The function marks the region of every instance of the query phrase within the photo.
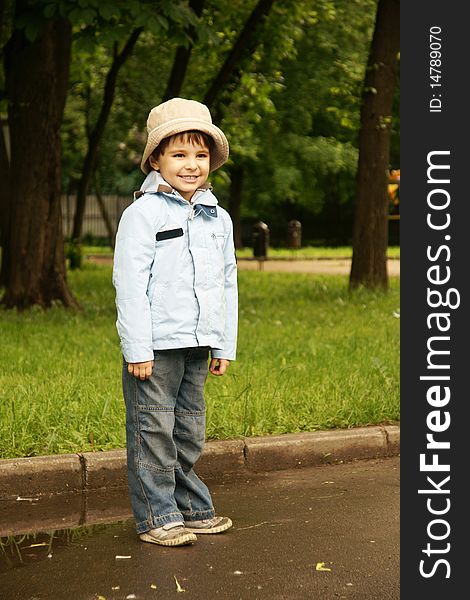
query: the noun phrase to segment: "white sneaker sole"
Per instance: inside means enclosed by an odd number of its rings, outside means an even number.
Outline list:
[[[160,540],[152,536],[147,533],[143,533],[139,535],[139,536],[142,541],[164,546],[177,546],[188,545],[194,543],[197,539],[196,534],[186,531],[177,537],[168,539],[162,539]]]

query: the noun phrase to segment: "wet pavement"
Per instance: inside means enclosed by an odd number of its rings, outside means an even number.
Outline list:
[[[218,513],[232,517],[234,528],[223,534],[199,537],[195,546],[166,548],[140,542],[135,533],[126,490],[88,495],[73,495],[50,498],[21,497],[0,503],[0,599],[6,600],[125,600],[180,598],[239,600],[304,599],[399,600],[399,459],[395,457],[235,477],[222,481],[208,481]]]

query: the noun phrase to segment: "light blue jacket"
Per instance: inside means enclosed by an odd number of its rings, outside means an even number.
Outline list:
[[[142,185],[140,195],[123,213],[118,227],[114,258],[113,283],[116,289],[117,327],[125,360],[132,363],[153,360],[154,350],[201,346],[211,346],[212,357],[234,360],[236,355],[238,305],[237,298],[237,272],[231,219],[209,189],[197,190],[190,203],[168,185],[158,172],[152,170]]]

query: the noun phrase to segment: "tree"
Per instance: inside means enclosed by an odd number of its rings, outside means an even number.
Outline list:
[[[12,32],[4,48],[4,68],[11,150],[11,158],[9,165],[0,154],[1,179],[8,182],[10,191],[8,205],[6,229],[3,233],[2,265],[0,279],[6,290],[1,302],[7,307],[25,308],[34,304],[47,307],[57,301],[68,307],[77,304],[67,285],[60,206],[61,160],[60,130],[67,93],[72,37],[73,32],[92,43],[98,34],[109,41],[130,27],[134,32],[128,40],[131,46],[140,28],[145,27],[153,31],[164,31],[174,24],[176,29],[187,26],[189,11],[184,3],[170,3],[164,0],[158,3],[131,0],[121,7],[110,0],[93,0],[77,3],[50,0],[46,3],[35,0],[18,0],[15,5]],[[94,150],[89,155],[85,177],[87,181],[95,159]],[[95,129],[98,138],[104,126],[102,118]],[[5,11],[2,6],[2,36]]]
[[[240,245],[240,202],[243,195],[245,177],[249,176],[261,150],[264,164],[266,150],[263,129],[272,129],[278,115],[272,98],[283,84],[283,69],[286,63],[295,56],[296,46],[313,19],[325,20],[331,0],[318,0],[321,9],[319,18],[310,9],[310,1],[287,0],[281,3],[264,0],[253,0],[249,3],[220,0],[202,5],[199,0],[191,0],[189,5],[198,14],[202,10],[197,30],[192,26],[185,29],[186,41],[176,45],[168,38],[162,41],[143,35],[117,81],[116,99],[97,162],[103,191],[115,192],[117,187],[125,194],[139,186],[138,158],[143,143],[142,124],[150,106],[176,94],[199,99],[209,105],[214,119],[228,134],[231,147],[231,159],[225,168],[211,176],[220,200],[229,210],[232,216],[237,244]],[[68,108],[75,110],[67,120],[67,150],[65,154],[68,173],[79,151],[75,151],[78,136],[69,134],[80,115],[70,101]],[[99,95],[96,86],[92,90],[91,110],[83,108],[80,113],[98,112],[96,99]],[[94,57],[93,68],[100,72],[104,67],[101,57]],[[81,102],[76,94],[78,84],[70,98]],[[324,36],[332,36],[330,29]],[[304,100],[309,100],[310,91]]]
[[[175,54],[174,60],[165,91],[162,97],[162,103],[174,97],[179,96],[186,75],[187,69],[197,32],[195,25],[190,25],[186,30],[187,39],[184,44],[178,45]],[[197,17],[200,18],[204,7],[205,0],[190,0],[189,6],[194,12]]]
[[[198,27],[190,26],[185,31],[187,38],[184,44],[179,44],[174,51],[174,58],[167,80],[166,88],[161,97],[162,101],[181,93],[190,97],[199,98],[210,107],[215,122],[220,123],[223,113],[233,113],[238,117],[240,112],[231,105],[234,97],[242,96],[248,83],[252,87],[260,83],[259,80],[252,82],[246,74],[253,62],[253,54],[256,49],[269,35],[266,20],[273,4],[272,0],[258,0],[247,7],[244,2],[236,4],[220,1],[205,10],[202,0],[191,0],[190,6],[198,16],[202,15]],[[145,103],[152,95],[151,89],[155,90],[154,81],[163,81],[167,74],[164,67],[165,57],[146,40],[145,45],[146,56],[158,56],[151,73],[152,87],[147,82],[146,76],[141,78],[138,89],[149,89]],[[137,89],[127,81],[132,77],[132,62],[118,85],[124,90],[119,102],[128,105],[130,98],[135,98],[138,111]],[[256,102],[260,107],[266,100],[267,87],[259,84],[254,94],[250,93],[250,103],[256,98]],[[229,206],[237,233],[237,217],[236,194],[230,195]],[[238,119],[237,124],[233,127],[240,139],[240,129],[248,127]],[[244,112],[245,121],[250,122],[246,115],[258,117],[253,108]],[[228,165],[224,173],[230,172],[231,180],[237,174],[231,172],[231,165]],[[136,49],[136,57],[142,51],[142,47]],[[291,0],[286,4],[295,6],[297,4]],[[282,20],[286,20],[286,14],[281,14]],[[213,179],[218,179],[220,174],[215,174]],[[292,13],[286,7],[284,13]],[[120,122],[126,116],[121,113]],[[135,125],[140,130],[141,122]],[[192,66],[188,70],[189,58]],[[232,153],[236,146],[236,142],[232,147]],[[138,114],[135,109],[131,114]],[[235,184],[231,190],[237,189]]]
[[[257,35],[260,26],[269,14],[275,0],[258,0],[235,41],[219,70],[212,80],[208,90],[205,94],[203,101],[213,112],[215,121],[221,121],[222,117],[222,111],[221,106],[223,102],[221,98],[221,92],[227,92],[232,87],[236,86],[242,75],[242,70],[243,60],[250,56],[256,48],[259,42]]]
[[[57,299],[67,306],[76,305],[75,300],[67,285],[60,213],[60,164],[61,144],[59,131],[66,99],[72,30],[70,22],[64,17],[44,21],[33,41],[28,38],[24,29],[15,29],[5,48],[4,55],[6,90],[9,103],[8,115],[11,146],[11,159],[7,173],[2,172],[2,179],[9,182],[9,218],[2,258],[2,281],[6,288],[2,303],[7,307],[24,308],[36,303],[47,308]],[[16,2],[17,17],[31,8],[25,0]]]
[[[351,205],[354,194],[354,179],[357,166],[357,133],[359,129],[360,91],[364,75],[369,43],[373,29],[376,4],[373,0],[362,0],[352,3],[348,0],[315,2],[315,10],[308,10],[309,3],[298,3],[304,20],[293,21],[274,13],[275,22],[271,24],[262,48],[263,58],[259,64],[257,76],[250,81],[257,91],[261,88],[260,74],[271,84],[267,94],[271,107],[257,105],[259,120],[254,124],[253,136],[258,149],[242,161],[245,165],[241,215],[244,220],[263,220],[269,223],[273,240],[285,241],[287,222],[294,218],[302,221],[305,239],[324,237],[342,242],[351,235],[352,210]],[[250,97],[249,87],[241,89],[245,97]],[[331,222],[328,233],[321,230]],[[245,104],[240,114],[246,113]]]
[[[0,12],[0,64],[3,63],[4,55],[3,49],[10,36],[13,25],[14,9],[14,4],[13,0],[6,0],[2,5]],[[0,245],[4,245],[7,240],[9,213],[8,199],[10,191],[8,178],[4,178],[0,187]],[[9,157],[8,142],[5,135],[4,126],[3,115],[1,115],[0,124],[0,174],[8,172]],[[3,100],[3,94],[1,94],[0,100]],[[1,86],[3,92],[4,83]]]
[[[254,133],[265,117],[269,118],[275,112],[271,97],[282,76],[280,68],[281,62],[294,53],[295,44],[302,35],[302,27],[309,18],[305,2],[293,2],[287,1],[278,6],[271,0],[259,0],[254,6],[245,21],[218,71],[210,83],[203,100],[211,109],[216,121],[222,121],[223,125],[231,134],[231,151],[232,159],[226,167],[231,181],[228,197],[228,206],[234,226],[234,241],[237,248],[242,247],[241,222],[241,206],[245,176],[251,165],[256,159],[260,145]]]
[[[386,258],[388,239],[388,225],[387,216],[388,208],[387,185],[390,150],[390,133],[392,108],[396,75],[397,58],[399,49],[399,0],[379,0],[374,33],[371,45],[364,85],[364,92],[361,110],[361,126],[359,138],[359,155],[357,181],[357,192],[353,238],[353,257],[349,283],[350,290],[361,286],[388,289],[388,280]]]
[[[121,49],[118,49],[117,43],[114,44],[112,64],[106,76],[104,89],[103,100],[98,118],[96,122],[87,135],[87,150],[77,191],[76,206],[73,225],[72,239],[78,243],[81,239],[83,219],[86,203],[86,198],[95,170],[98,150],[111,109],[114,99],[117,78],[119,71],[131,53],[139,37],[143,30],[143,26],[133,30]]]
[[[118,75],[123,66],[131,55],[140,36],[144,30],[143,25],[135,28],[120,46],[118,40],[113,40],[112,61],[106,75],[104,89],[99,114],[94,125],[91,126],[87,132],[87,151],[84,159],[81,176],[78,183],[75,215],[73,224],[72,239],[79,244],[81,240],[83,220],[86,204],[86,199],[95,171],[98,152],[113,104],[115,96]],[[154,3],[157,11],[157,19],[145,22],[145,29],[155,34],[161,33],[163,28],[166,37],[180,40],[185,35],[196,35],[198,22],[193,11],[193,6],[199,14],[202,9],[201,0],[193,0],[188,7],[180,2],[167,5],[163,2]],[[142,22],[141,14],[137,22]]]

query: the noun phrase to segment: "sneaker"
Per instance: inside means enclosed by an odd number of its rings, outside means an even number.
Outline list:
[[[143,541],[165,546],[177,546],[186,545],[194,543],[197,539],[195,534],[186,530],[182,523],[177,522],[175,523],[168,523],[161,527],[153,529],[139,535],[140,539]]]
[[[185,531],[203,534],[211,534],[220,533],[232,527],[232,522],[230,518],[226,517],[213,517],[213,518],[204,520],[194,521],[185,521]]]

